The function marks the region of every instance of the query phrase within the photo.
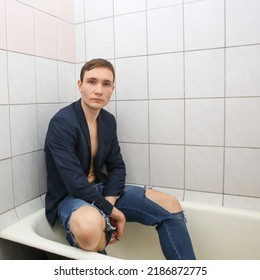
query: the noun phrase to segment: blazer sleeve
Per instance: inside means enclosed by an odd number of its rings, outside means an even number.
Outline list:
[[[49,151],[56,168],[56,172],[59,172],[56,176],[60,176],[61,179],[66,189],[68,194],[74,197],[81,198],[88,202],[95,202],[95,205],[103,211],[108,215],[110,215],[114,206],[106,200],[95,188],[95,187],[88,182],[86,175],[83,171],[80,161],[76,154],[77,134],[76,136],[77,131],[72,127],[68,124],[67,120],[61,117],[54,117],[50,122],[48,131],[46,139],[46,145],[45,149]],[[48,170],[48,172],[52,172],[52,170]],[[55,176],[53,172],[51,176]]]

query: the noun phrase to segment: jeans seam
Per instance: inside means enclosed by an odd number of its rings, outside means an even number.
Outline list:
[[[179,252],[176,247],[174,241],[171,236],[168,228],[166,224],[164,223],[160,224],[163,226],[164,226],[165,229],[167,233],[169,239],[171,243],[172,247],[175,251],[177,256],[178,256],[179,259],[181,259]]]

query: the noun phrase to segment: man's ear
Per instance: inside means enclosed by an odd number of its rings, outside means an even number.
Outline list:
[[[78,89],[81,93],[81,86],[82,84],[80,80],[79,79],[77,83],[78,87]]]

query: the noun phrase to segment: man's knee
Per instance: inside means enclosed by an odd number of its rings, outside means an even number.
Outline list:
[[[181,206],[177,198],[169,194],[164,193],[156,190],[151,189],[147,189],[145,195],[146,193],[146,197],[150,199],[164,208],[168,211],[172,213],[174,213],[181,212],[182,210]]]
[[[79,248],[89,251],[100,251],[104,250],[106,245],[105,234],[104,230],[105,228],[105,223],[104,219],[97,209],[93,207],[89,206],[84,206],[86,207],[82,207],[73,213],[70,220],[70,228],[73,234],[77,244]]]

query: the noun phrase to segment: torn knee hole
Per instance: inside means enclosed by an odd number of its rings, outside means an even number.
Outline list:
[[[145,192],[145,196],[152,201],[156,203],[171,213],[175,213],[182,212],[182,208],[178,200],[173,196],[169,194],[163,193],[155,190],[149,189],[148,188]]]

